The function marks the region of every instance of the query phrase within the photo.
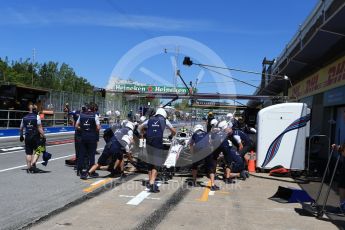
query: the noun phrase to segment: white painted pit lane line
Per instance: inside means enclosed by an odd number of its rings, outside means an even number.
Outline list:
[[[27,167],[27,165],[20,165],[22,166],[18,166],[5,169],[0,170],[0,174],[2,172],[4,172],[20,168]],[[71,155],[69,155],[56,158],[50,159],[49,162],[61,159],[67,158],[75,155],[73,154]],[[37,162],[37,164],[39,164],[43,162],[44,161],[41,161]]]
[[[148,191],[150,190],[146,188],[145,190],[141,192],[125,204],[137,206],[138,205],[144,200],[149,198],[150,194],[153,194]],[[157,186],[160,187],[161,185],[161,183],[158,183]]]
[[[129,198],[133,198],[136,196],[124,195],[119,195],[119,197]],[[147,197],[144,199],[156,200],[160,200],[160,198],[157,198]]]
[[[23,147],[13,147],[9,148],[6,148],[0,149],[5,152],[15,150],[21,150],[25,148]]]
[[[0,174],[2,172],[4,172],[16,169],[23,168],[23,167],[27,167],[27,165],[20,165],[22,166],[17,166],[5,169],[0,170]],[[71,154],[71,155],[64,156],[56,158],[51,159],[48,161],[52,161],[62,159],[73,156],[75,156],[75,154]],[[75,143],[67,143],[65,144],[55,145],[51,146],[47,146],[47,148],[50,147],[56,147],[64,145],[73,144]],[[21,151],[15,151],[7,153],[4,153],[0,154],[0,155],[4,155],[9,154],[15,152],[20,152],[24,150],[19,150]],[[96,150],[101,150],[105,148],[99,148]],[[40,161],[38,162],[37,163],[37,164],[41,163],[44,161]]]
[[[20,150],[7,152],[3,153],[0,153],[0,155],[7,155],[9,154],[21,152],[25,150],[23,146],[22,148],[24,149]],[[46,148],[50,148],[55,147],[67,145],[73,144],[75,143],[63,143],[65,144],[60,144],[56,145],[46,146]],[[97,151],[99,150],[103,150],[105,148],[98,148]]]
[[[49,148],[62,146],[66,145],[75,144],[73,143],[63,143],[65,144],[60,144],[56,145],[46,146],[47,150]],[[25,151],[24,147],[23,150],[12,151],[10,152],[4,153],[0,153],[0,155],[6,155],[19,152]]]

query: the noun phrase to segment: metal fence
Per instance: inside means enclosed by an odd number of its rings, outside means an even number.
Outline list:
[[[105,102],[105,110],[107,111],[111,111],[113,112],[117,110],[121,112],[121,118],[124,119],[126,118],[128,113],[131,111],[135,114],[139,112],[139,108],[142,107],[149,107],[156,108],[159,104],[159,100],[155,99],[144,99],[142,98],[124,94],[119,92],[120,93],[107,93],[107,96]]]
[[[64,110],[67,102],[70,111],[78,110],[86,103],[95,102],[98,106],[98,111],[101,115],[101,123],[106,125],[113,116],[104,116],[108,110],[113,115],[116,110],[121,111],[121,119],[126,119],[129,112],[132,111],[134,115],[139,112],[139,108],[147,107],[156,108],[159,104],[160,101],[156,99],[146,99],[134,97],[120,93],[107,93],[106,99],[98,95],[86,95],[78,93],[50,90],[44,95],[40,95],[36,102],[39,111],[47,110],[49,111],[53,111],[52,114],[44,114],[44,118],[42,120],[43,127],[52,126],[64,126],[72,124],[70,118]],[[18,128],[20,125],[21,119],[29,112],[22,110],[0,110],[0,128]]]
[[[0,110],[0,128],[19,128],[22,119],[27,113],[28,115],[28,111],[18,110]],[[47,126],[65,126],[70,125],[70,122],[68,117],[66,113],[62,112],[55,112],[51,115],[45,115],[45,116],[42,120],[42,124],[44,127]]]
[[[78,93],[50,90],[47,94],[39,96],[36,102],[39,111],[47,110],[49,111],[53,111],[52,114],[44,114],[44,118],[42,120],[43,127],[52,126],[64,126],[73,124],[70,118],[64,110],[67,102],[70,111],[78,110],[86,103],[95,102],[98,106],[98,111],[101,115],[100,117],[102,124],[107,124],[112,117],[113,116],[105,116],[107,111],[112,111],[112,115],[117,110],[121,112],[121,118],[124,120],[131,109],[135,115],[140,107],[148,106],[147,100],[128,97],[120,93],[118,94],[109,94],[105,99],[99,95],[84,95]],[[29,112],[24,110],[0,110],[0,128],[18,128],[20,125],[21,119]],[[157,106],[158,102],[153,100],[150,106],[155,107]]]
[[[64,110],[66,103],[68,103],[70,110],[76,110],[80,109],[82,105],[86,103],[95,102],[98,106],[99,112],[101,113],[105,113],[106,108],[105,107],[105,98],[102,97],[98,95],[92,96],[94,95],[86,95],[78,93],[50,90],[48,94],[39,96],[39,99],[42,103],[43,109],[48,109],[56,111],[64,111]]]
[[[0,110],[0,129],[19,128],[22,119],[27,113],[28,115],[28,111],[16,110]],[[44,127],[59,126],[69,126],[73,125],[73,123],[72,116],[68,116],[68,114],[64,112],[53,112],[55,113],[41,115],[42,126]],[[104,116],[101,116],[100,119],[101,124],[108,124],[109,122],[109,118],[105,118]]]

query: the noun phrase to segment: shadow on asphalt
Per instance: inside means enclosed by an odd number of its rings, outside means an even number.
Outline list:
[[[329,218],[322,217],[317,219],[324,221],[332,223],[338,227],[340,229],[345,229],[345,218],[344,214],[342,214],[338,212],[339,213],[326,213],[326,214]],[[305,210],[301,208],[295,208],[295,212],[299,214],[301,216],[315,218],[317,218],[316,216]],[[333,211],[337,212],[335,207],[331,206],[326,206],[326,210],[329,211]]]
[[[51,173],[51,171],[41,170],[43,169],[38,169],[38,171],[34,173],[27,173],[30,174],[40,174],[47,173]],[[26,169],[22,169],[20,170],[27,171],[27,169]]]

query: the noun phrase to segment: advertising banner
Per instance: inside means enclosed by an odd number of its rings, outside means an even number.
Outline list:
[[[125,84],[115,84],[113,88],[114,91],[121,92],[131,91],[147,93],[170,93],[185,94],[189,91],[186,88],[182,87],[173,87],[163,86],[145,85]]]
[[[331,64],[321,69],[317,72],[303,80],[299,82],[289,89],[289,96],[295,97],[298,99],[317,94],[340,86],[345,85],[345,56],[344,56]]]

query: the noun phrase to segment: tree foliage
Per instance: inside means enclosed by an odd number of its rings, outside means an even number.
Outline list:
[[[60,64],[57,62],[50,61],[42,64],[37,63],[31,63],[29,59],[9,62],[8,58],[2,59],[0,57],[0,81],[13,83],[20,85],[38,87],[51,89],[56,90],[66,91],[87,94],[91,94],[93,91],[93,86],[83,77],[77,76],[72,67],[65,63]],[[33,86],[32,83],[32,78],[33,80]]]

